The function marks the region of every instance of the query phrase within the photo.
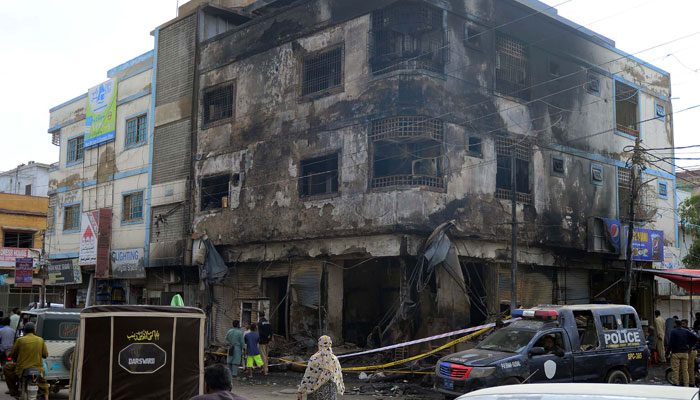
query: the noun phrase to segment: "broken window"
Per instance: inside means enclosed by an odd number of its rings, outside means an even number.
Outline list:
[[[34,234],[33,232],[19,231],[9,231],[5,230],[3,233],[3,247],[20,248],[33,248],[33,238]]]
[[[602,185],[604,180],[604,170],[602,166],[603,165],[593,164],[591,166],[591,183],[598,185]]]
[[[370,61],[372,72],[376,75],[400,69],[421,69],[443,73],[447,55],[446,36],[443,26],[443,10],[423,3],[402,3],[372,12],[372,23]]]
[[[301,161],[301,175],[299,179],[299,185],[300,197],[335,193],[338,192],[338,153],[325,156]]]
[[[481,158],[482,156],[482,142],[481,138],[475,137],[469,137],[468,142],[468,147],[469,153],[472,157],[476,157]]]
[[[466,44],[470,47],[477,49],[481,49],[482,36],[485,32],[470,21],[465,22],[465,38]]]
[[[215,209],[226,208],[228,205],[229,187],[230,177],[227,173],[226,175],[221,175],[205,177],[201,178],[200,189],[200,210],[203,211]]]
[[[560,66],[557,62],[550,60],[549,63],[549,71],[550,75],[557,77],[561,76],[560,75]]]
[[[443,121],[435,118],[416,116],[399,116],[373,121],[370,138],[372,149],[373,165],[371,186],[375,188],[403,186],[424,186],[436,188],[444,188],[443,145]]]
[[[343,82],[343,47],[340,46],[333,49],[307,56],[304,58],[303,67],[302,96],[324,91],[341,86]]]
[[[619,132],[635,137],[639,137],[638,113],[638,104],[639,102],[637,89],[617,81],[615,83],[615,96],[616,100],[615,104],[616,120],[616,127]]]
[[[203,122],[205,125],[220,120],[230,118],[233,116],[234,106],[234,83],[229,83],[205,91],[203,97]]]
[[[552,156],[552,173],[555,175],[559,176],[563,176],[565,173],[565,162],[563,157],[559,156]]]
[[[513,153],[515,156],[515,166],[516,180],[515,184],[516,196],[516,201],[529,204],[532,204],[532,196],[530,193],[530,173],[531,151],[527,142],[520,140],[516,140],[504,138],[496,138],[497,171],[496,192],[495,197],[500,199],[509,200],[512,198],[512,169]]]
[[[497,33],[496,38],[496,91],[502,94],[526,100],[530,100],[530,82],[529,59],[528,45],[524,42],[501,33]]]

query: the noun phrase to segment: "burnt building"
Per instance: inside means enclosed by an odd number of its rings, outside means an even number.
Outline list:
[[[511,197],[515,190],[518,222],[518,302],[523,305],[622,300],[623,253],[620,247],[632,184],[629,149],[638,137],[649,148],[673,146],[669,74],[618,49],[611,40],[557,15],[556,10],[534,0],[418,1],[396,0],[266,0],[235,8],[205,4],[192,12],[191,68],[181,95],[184,103],[167,108],[185,119],[160,118],[161,90],[176,90],[161,79],[166,28],[158,32],[154,152],[159,150],[159,125],[193,137],[185,144],[193,166],[181,174],[190,178],[188,214],[192,264],[204,264],[204,241],[211,240],[229,268],[229,276],[212,288],[212,339],[222,339],[232,319],[255,322],[258,310],[266,310],[278,334],[316,336],[321,332],[358,344],[428,334],[479,323],[502,312],[510,301]],[[658,210],[675,209],[674,173],[648,165],[635,219],[656,235],[655,248],[676,248],[677,224],[673,215]],[[633,301],[644,318],[651,318],[654,285],[651,276],[639,275],[635,280]]]

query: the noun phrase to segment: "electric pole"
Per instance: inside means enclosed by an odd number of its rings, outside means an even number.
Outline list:
[[[511,150],[511,212],[512,216],[511,255],[511,302],[510,304],[511,312],[517,308],[517,264],[517,225],[516,204],[517,206],[516,181],[517,177],[516,172],[516,149],[514,146]]]
[[[628,218],[628,229],[626,250],[625,271],[624,281],[625,283],[625,304],[630,306],[631,300],[632,278],[632,268],[633,264],[632,253],[633,236],[635,216],[635,206],[639,188],[637,186],[637,173],[642,162],[640,140],[638,137],[635,142],[635,146],[631,160],[632,165],[630,177],[631,181],[631,188]]]

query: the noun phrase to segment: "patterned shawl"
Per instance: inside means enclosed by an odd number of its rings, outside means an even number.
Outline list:
[[[340,363],[337,358],[332,352],[332,341],[330,337],[324,335],[319,339],[318,348],[318,352],[313,355],[309,361],[302,381],[298,388],[298,392],[304,394],[309,394],[315,392],[324,384],[330,380],[336,384],[338,393],[342,395],[345,389],[343,379]]]

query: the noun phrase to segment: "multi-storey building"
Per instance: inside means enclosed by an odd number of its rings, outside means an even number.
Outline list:
[[[22,195],[47,197],[48,191],[49,171],[54,166],[30,161],[26,165],[22,164],[11,170],[0,173],[0,193],[24,194]]]

